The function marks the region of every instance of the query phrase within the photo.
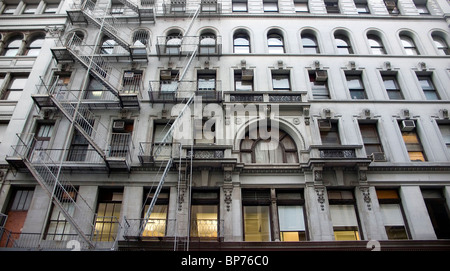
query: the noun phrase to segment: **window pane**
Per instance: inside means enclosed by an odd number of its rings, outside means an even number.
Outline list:
[[[218,219],[217,221],[218,213],[218,207],[215,205],[193,205],[191,213],[191,230],[190,235],[194,237],[217,237],[218,229]]]
[[[296,231],[305,231],[305,226],[303,214],[303,207],[301,206],[278,206],[278,211],[280,231],[289,231],[287,232]]]
[[[244,221],[245,241],[260,241],[264,242],[271,241],[270,235],[270,231],[269,206],[244,206]]]
[[[273,75],[273,80],[272,78],[273,85],[273,89],[282,90],[290,90],[290,86],[289,77],[288,75]]]

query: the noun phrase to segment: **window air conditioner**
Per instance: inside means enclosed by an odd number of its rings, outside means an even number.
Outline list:
[[[171,70],[161,70],[160,73],[160,79],[163,80],[169,80],[173,77],[172,76]]]
[[[401,131],[410,131],[414,130],[416,126],[415,127],[415,122],[412,120],[403,120],[401,124]]]
[[[327,120],[319,120],[319,129],[322,131],[330,131],[332,126],[331,124],[331,120],[325,119]]]
[[[385,5],[387,9],[391,11],[396,8],[396,4],[395,1],[385,1]]]
[[[125,121],[121,121],[117,120],[113,122],[113,130],[114,132],[123,131],[125,128]]]
[[[243,69],[242,72],[242,80],[253,80],[253,73],[254,75],[253,69]]]
[[[327,81],[327,71],[323,70],[320,70],[316,71],[316,81],[319,82],[323,82]]]

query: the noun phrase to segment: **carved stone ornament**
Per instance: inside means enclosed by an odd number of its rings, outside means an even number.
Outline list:
[[[45,27],[45,29],[46,32],[48,37],[50,37],[55,38],[60,36],[64,30],[64,26],[49,26]]]
[[[322,211],[326,210],[325,209],[325,204],[324,206],[325,201],[324,192],[325,194],[325,189],[322,187],[317,187],[316,186],[315,191],[317,195],[317,198],[318,202],[320,205]]]
[[[233,187],[228,185],[223,187],[224,195],[224,201],[226,206],[226,210],[229,212],[231,209],[232,195]]]
[[[182,206],[184,202],[184,197],[186,190],[186,185],[184,184],[180,184],[179,190],[178,201],[178,211],[182,211]]]
[[[366,204],[369,211],[371,210],[371,199],[369,189],[368,187],[360,187],[360,191],[362,192],[364,201]]]

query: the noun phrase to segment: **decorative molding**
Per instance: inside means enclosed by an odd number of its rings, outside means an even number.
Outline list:
[[[315,187],[315,191],[317,196],[318,203],[320,204],[320,207],[322,211],[325,211],[325,207],[324,202],[325,204],[325,198],[324,194],[325,192],[325,188],[323,187]]]
[[[45,29],[46,34],[47,32],[47,37],[57,38],[58,37],[64,32],[65,28],[64,26],[46,26]]]
[[[359,188],[363,195],[364,203],[365,201],[368,210],[370,211],[372,210],[371,203],[371,199],[370,194],[369,187],[361,187]]]
[[[223,188],[224,196],[224,200],[226,207],[227,212],[229,212],[231,210],[232,196],[233,186],[230,184],[224,184]]]

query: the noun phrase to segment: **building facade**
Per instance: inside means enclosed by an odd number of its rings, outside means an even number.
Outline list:
[[[312,0],[201,0],[194,1],[164,0],[32,1],[4,1],[0,5],[1,153],[1,249],[229,250],[282,249],[367,250],[375,242],[382,250],[427,249],[450,249],[450,137],[449,4],[443,0],[344,0],[334,1]]]

